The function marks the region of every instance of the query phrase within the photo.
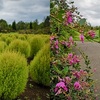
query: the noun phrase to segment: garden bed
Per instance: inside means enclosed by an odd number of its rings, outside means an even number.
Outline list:
[[[49,95],[50,89],[49,85],[50,81],[49,78],[49,56],[46,55],[48,55],[49,49],[49,36],[43,35],[29,35],[23,34],[25,35],[13,34],[0,34],[0,54],[1,56],[0,61],[1,73],[3,72],[4,73],[0,76],[2,77],[1,83],[5,83],[0,85],[1,94],[0,95],[0,100],[49,100]],[[47,59],[48,61],[46,61]],[[46,62],[46,66],[45,64]],[[46,51],[48,52],[45,52]],[[39,61],[41,62],[38,62]],[[5,63],[6,62],[8,63]]]
[[[26,92],[24,92],[16,99],[14,100],[49,100],[49,95],[50,87],[46,87],[35,83],[35,82],[30,79],[32,78],[29,78],[25,91]]]

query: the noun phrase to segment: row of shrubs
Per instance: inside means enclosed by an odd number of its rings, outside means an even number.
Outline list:
[[[50,54],[49,56],[50,50],[50,46],[49,42],[44,43],[44,45],[40,45],[41,48],[37,49],[37,54],[35,50],[35,55],[33,60],[28,65],[27,60],[26,58],[29,56],[28,50],[29,52],[30,50],[29,44],[32,42],[33,38],[37,38],[37,35],[36,37],[32,37],[30,42],[21,40],[18,39],[13,41],[8,45],[4,41],[0,41],[0,74],[0,100],[10,100],[14,99],[23,92],[24,92],[28,79],[28,77],[31,77],[35,83],[41,84],[45,86],[49,86],[50,84],[49,72],[50,70]],[[45,41],[49,41],[48,39]],[[35,49],[34,47],[33,49]],[[38,47],[38,44],[37,45]]]
[[[39,33],[44,34],[51,34],[50,31],[50,27],[46,27],[41,29],[35,30],[31,29],[27,30],[19,30],[18,33],[21,34],[41,34]]]
[[[4,48],[5,50],[4,46],[5,47],[8,47],[6,48],[8,51],[8,49],[12,51],[18,51],[25,55],[27,59],[29,57],[34,57],[36,54],[40,49],[40,48],[44,46],[44,44],[48,42],[49,40],[49,36],[47,35],[25,35],[11,34],[13,35],[9,34],[10,35],[6,34],[3,34],[5,35],[1,35],[0,38],[0,42],[3,42],[4,47],[1,48],[0,49],[3,49]],[[2,43],[0,43],[0,47],[2,44]],[[1,51],[3,50],[0,50]]]

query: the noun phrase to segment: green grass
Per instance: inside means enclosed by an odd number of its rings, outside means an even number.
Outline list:
[[[96,42],[100,42],[100,35],[99,30],[94,31],[96,32],[96,38],[93,40]]]
[[[89,42],[87,41],[92,42],[100,42],[99,30],[94,31],[96,32],[96,37],[93,39],[86,39],[86,37],[84,41]],[[77,34],[73,37],[74,39],[74,41],[80,41],[79,37],[80,33],[78,31]]]

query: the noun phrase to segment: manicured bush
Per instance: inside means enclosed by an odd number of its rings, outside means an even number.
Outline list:
[[[25,36],[24,35],[20,35],[19,34],[18,39],[25,40],[26,40]]]
[[[13,41],[9,44],[8,49],[12,51],[22,52],[20,53],[25,55],[25,57],[29,57],[30,55],[30,49],[31,51],[30,44],[26,41],[24,41],[17,39]]]
[[[27,62],[24,56],[23,56],[18,53],[7,51],[0,54],[0,100],[11,100],[15,98],[23,92],[24,92],[25,87],[27,82],[28,75],[28,71]]]
[[[10,37],[7,37],[6,39],[6,43],[8,46],[11,42],[12,41],[14,40]]]
[[[36,54],[37,55],[33,58],[35,59],[31,62],[30,67],[30,75],[31,77],[36,83],[41,84],[47,86],[49,86],[50,82],[50,47],[49,46],[51,45],[47,44]]]
[[[42,39],[45,43],[49,43],[50,41],[50,35],[46,35],[42,34],[40,35],[38,35],[42,37]]]
[[[7,44],[5,42],[1,41],[0,42],[0,53],[4,51],[7,46]]]
[[[37,36],[32,36],[34,37],[30,39],[31,51],[31,57],[35,57],[33,56],[36,55],[37,52],[42,48],[45,43],[42,37],[40,36],[42,35],[35,35]]]
[[[49,43],[50,41],[50,36],[48,35],[44,35],[43,40],[44,38],[45,43]]]
[[[2,34],[0,38],[0,40],[5,42],[7,37],[4,33],[4,35]]]

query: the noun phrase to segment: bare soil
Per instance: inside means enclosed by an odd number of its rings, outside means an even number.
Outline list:
[[[24,93],[23,93],[18,97],[16,97],[18,98],[14,100],[49,100],[50,87],[47,87],[37,84],[33,81],[31,80],[33,79],[29,78],[26,88]]]

